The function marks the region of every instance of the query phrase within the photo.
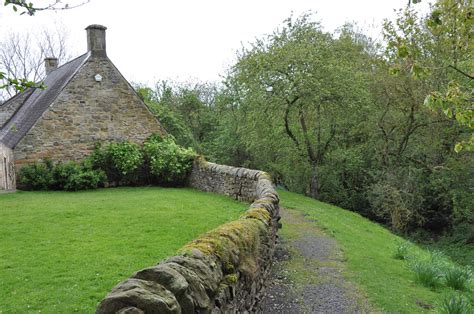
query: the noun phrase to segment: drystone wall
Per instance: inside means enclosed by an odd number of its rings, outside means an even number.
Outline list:
[[[279,199],[268,174],[260,171],[224,166],[207,162],[197,158],[190,176],[190,186],[205,191],[211,191],[225,194],[241,200],[252,201],[250,208],[237,220],[225,224],[206,233],[183,247],[177,255],[160,262],[158,265],[138,271],[130,278],[117,285],[98,306],[97,313],[240,313],[259,312],[258,300],[262,293],[271,270],[279,220]]]
[[[13,153],[11,149],[1,143],[0,144],[0,191],[12,191],[16,188],[14,159],[13,158]]]

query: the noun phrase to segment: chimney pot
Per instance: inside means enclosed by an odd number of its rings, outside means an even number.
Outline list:
[[[108,29],[104,26],[96,24],[92,24],[94,25],[90,25],[86,28],[87,34],[87,44],[88,50],[92,55],[106,57],[106,43],[105,30]]]
[[[44,59],[45,65],[45,69],[46,75],[50,75],[48,74],[56,69],[57,69],[58,65],[58,59],[54,57],[48,57]]]

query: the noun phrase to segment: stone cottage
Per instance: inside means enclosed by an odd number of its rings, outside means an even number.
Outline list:
[[[57,68],[57,59],[51,58],[45,59],[46,75],[44,82],[46,89],[29,89],[17,95],[0,105],[0,190],[15,190],[15,170],[24,165],[46,159],[57,161],[81,160],[91,152],[97,142],[119,140],[129,140],[140,144],[152,133],[165,134],[165,130],[107,56],[106,51],[106,27],[99,25],[91,25],[86,28],[88,52]]]

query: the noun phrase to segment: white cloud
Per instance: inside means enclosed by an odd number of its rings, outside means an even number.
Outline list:
[[[237,1],[215,0],[185,0],[163,1],[146,0],[140,1],[93,0],[89,3],[73,10],[54,12],[38,12],[35,17],[21,16],[13,13],[9,7],[0,9],[0,34],[4,34],[12,29],[27,31],[60,20],[69,30],[74,52],[78,55],[86,51],[85,27],[90,24],[101,24],[107,26],[107,51],[110,58],[122,72],[127,79],[138,82],[152,83],[159,79],[182,79],[195,78],[201,80],[219,80],[219,76],[234,60],[236,51],[240,48],[242,43],[247,43],[262,35],[271,33],[277,26],[293,12],[294,17],[310,10],[316,13],[316,18],[320,20],[324,29],[331,31],[348,21],[356,21],[362,26],[379,25],[384,17],[393,17],[393,10],[405,6],[408,0],[341,0],[337,1],[309,0],[276,1],[262,0],[243,0]]]

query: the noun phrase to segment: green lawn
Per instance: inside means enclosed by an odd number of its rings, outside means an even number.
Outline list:
[[[371,302],[384,312],[393,313],[414,313],[423,312],[434,311],[442,298],[454,292],[452,289],[442,286],[434,290],[423,286],[414,280],[414,274],[410,270],[406,261],[394,259],[393,255],[400,242],[407,242],[383,227],[366,219],[355,213],[294,193],[283,191],[279,191],[282,206],[289,208],[299,209],[311,219],[328,234],[333,236],[337,240],[344,252],[348,269],[347,277],[361,287],[367,294]],[[409,253],[419,257],[427,257],[430,253],[415,245],[410,245]],[[473,298],[472,292],[464,292],[464,296]]]
[[[150,187],[146,188],[123,188],[76,192],[19,192],[12,194],[0,194],[0,313],[45,312],[49,313],[94,312],[96,305],[112,287],[132,274],[136,270],[153,265],[163,258],[174,254],[177,249],[200,234],[230,220],[235,219],[249,206],[224,196],[187,189],[178,189]]]

